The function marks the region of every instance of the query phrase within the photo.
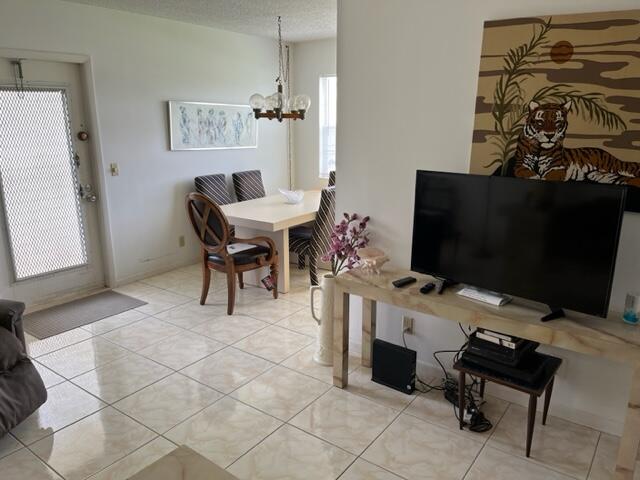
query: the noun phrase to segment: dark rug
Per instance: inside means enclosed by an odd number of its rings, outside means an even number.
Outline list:
[[[110,290],[25,315],[23,319],[24,330],[36,338],[41,340],[74,329],[146,304],[146,302]]]

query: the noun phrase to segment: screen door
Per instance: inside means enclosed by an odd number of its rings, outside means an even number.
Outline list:
[[[59,88],[33,88],[21,89],[0,87],[0,176],[2,200],[15,280],[23,280],[86,265],[88,260],[85,229],[80,202],[80,186],[77,175],[66,89]]]
[[[85,69],[81,64],[38,60],[24,60],[24,88],[15,81],[12,59],[0,58],[0,265],[7,268],[0,268],[0,292],[5,297],[23,301],[30,305],[58,301],[66,295],[103,288],[105,284],[98,205],[100,199],[93,189],[93,144],[87,104]],[[90,133],[87,142],[77,136],[82,130]]]

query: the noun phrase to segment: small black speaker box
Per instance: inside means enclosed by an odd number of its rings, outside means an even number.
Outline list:
[[[408,394],[412,394],[415,389],[416,369],[416,351],[412,350],[377,339],[373,342],[372,363],[372,380],[375,382]]]

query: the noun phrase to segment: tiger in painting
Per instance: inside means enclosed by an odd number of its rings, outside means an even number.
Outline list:
[[[640,187],[640,163],[621,161],[603,149],[589,147],[573,148],[565,148],[563,144],[568,125],[567,116],[571,107],[571,100],[563,104],[549,104],[541,105],[535,102],[529,103],[529,113],[519,138],[515,154],[514,176],[535,179],[571,181],[587,181],[601,183],[628,185]]]

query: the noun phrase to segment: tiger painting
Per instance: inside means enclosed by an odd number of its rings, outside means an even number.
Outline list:
[[[513,174],[517,177],[536,179],[570,181],[587,181],[601,183],[627,185],[640,187],[640,163],[621,161],[606,151],[599,148],[586,147],[576,148],[565,148],[563,142],[568,126],[567,117],[571,107],[571,101],[561,104],[549,104],[541,105],[535,102],[529,103],[529,112],[517,144]]]

